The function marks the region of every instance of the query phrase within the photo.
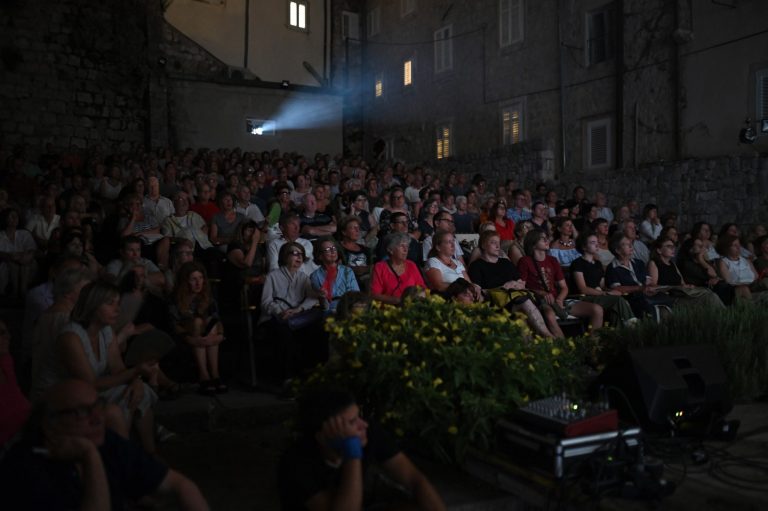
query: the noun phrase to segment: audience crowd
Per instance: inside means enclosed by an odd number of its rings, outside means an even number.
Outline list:
[[[125,440],[134,430],[145,453],[153,454],[156,440],[168,432],[154,422],[152,408],[157,400],[178,396],[180,381],[194,380],[198,393],[214,394],[228,391],[220,353],[253,341],[227,312],[253,306],[258,318],[255,335],[265,347],[270,380],[279,385],[328,360],[329,350],[322,323],[328,315],[345,313],[351,300],[402,305],[426,288],[461,303],[484,301],[526,317],[535,336],[564,336],[563,328],[599,329],[606,324],[631,324],[647,315],[659,321],[679,308],[703,305],[722,308],[742,300],[763,300],[768,268],[768,237],[763,226],[678,225],[674,212],[660,212],[656,204],[616,203],[600,191],[576,186],[565,200],[545,183],[528,190],[511,179],[492,188],[482,174],[438,173],[423,167],[317,154],[312,158],[275,151],[256,153],[238,149],[166,151],[105,155],[100,151],[56,153],[50,148],[35,162],[19,151],[0,155],[6,165],[0,184],[0,288],[6,302],[24,304],[24,329],[14,371],[4,325],[0,325],[0,393],[9,406],[0,423],[0,444],[14,437],[30,414],[28,396],[37,402],[27,423],[38,435],[65,428],[51,418],[84,419],[98,412],[108,430]],[[152,465],[153,481],[131,482],[144,488],[171,490],[193,484],[174,472]],[[50,447],[51,455],[90,466],[92,451],[79,445]],[[105,442],[103,432],[93,432],[99,445]]]

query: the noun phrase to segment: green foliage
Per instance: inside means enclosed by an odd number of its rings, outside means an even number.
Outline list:
[[[371,415],[400,436],[416,439],[439,458],[448,461],[460,460],[469,445],[487,449],[492,446],[494,422],[513,408],[528,401],[567,390],[571,393],[583,379],[583,341],[543,339],[532,334],[522,317],[515,317],[484,304],[460,306],[433,296],[425,300],[414,301],[401,308],[375,304],[369,311],[342,321],[330,320],[327,326],[333,345],[340,356],[331,363],[316,370],[306,383],[333,381],[346,386],[355,392],[367,415]]]
[[[768,387],[768,311],[763,304],[744,303],[722,310],[715,310],[704,308],[679,309],[659,325],[648,319],[631,328],[623,328],[616,330],[605,330],[601,332],[601,342],[604,346],[603,363],[609,363],[622,349],[650,346],[693,345],[705,344],[714,345],[728,377],[731,392],[734,397],[746,399],[764,395]]]

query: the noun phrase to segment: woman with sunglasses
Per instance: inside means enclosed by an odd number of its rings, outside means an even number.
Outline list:
[[[385,248],[389,257],[374,264],[371,288],[371,295],[373,299],[389,304],[396,305],[400,303],[400,298],[406,289],[413,286],[426,287],[420,271],[414,262],[408,259],[408,255],[411,238],[406,232],[393,232],[385,240]]]
[[[309,276],[312,286],[319,295],[327,311],[335,312],[339,299],[348,292],[360,290],[355,274],[351,268],[339,263],[341,250],[337,242],[329,236],[319,238],[316,243],[315,256],[315,261],[320,267]]]
[[[276,362],[273,366],[280,368],[281,374],[277,377],[282,381],[292,378],[327,358],[327,342],[323,342],[320,315],[314,321],[310,316],[313,310],[318,304],[317,293],[313,290],[309,276],[301,269],[307,259],[304,247],[295,241],[288,241],[280,247],[278,255],[278,267],[267,274],[261,296],[261,313],[259,324],[268,331],[264,338],[274,340]],[[297,323],[302,317],[306,318],[307,322]]]

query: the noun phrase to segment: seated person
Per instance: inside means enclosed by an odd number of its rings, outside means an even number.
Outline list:
[[[332,235],[337,232],[336,224],[332,216],[317,211],[317,200],[315,195],[311,192],[306,194],[301,198],[303,207],[299,216],[301,231],[301,235],[306,239],[313,241],[321,236]]]
[[[117,227],[122,237],[138,237],[142,242],[140,249],[149,256],[154,256],[159,266],[166,267],[169,259],[170,239],[162,234],[159,223],[151,212],[143,207],[142,199],[134,194],[128,194],[122,200],[121,214]]]
[[[396,232],[409,234],[408,227],[409,223],[408,216],[402,212],[393,212],[390,218],[389,225],[389,232]],[[423,261],[422,252],[422,244],[417,241],[413,236],[410,236],[407,259],[411,261],[420,267]],[[388,257],[388,244],[386,236],[380,236],[376,251],[377,260],[382,260]]]
[[[205,267],[194,261],[184,264],[180,269],[176,281],[170,313],[174,323],[174,330],[192,349],[198,373],[199,385],[198,391],[203,394],[223,393],[228,391],[227,385],[221,381],[219,370],[219,346],[224,339],[223,328],[219,315],[217,302],[212,295]]]
[[[455,258],[455,246],[456,242],[453,234],[447,231],[438,231],[433,237],[433,247],[430,253],[430,256],[425,265],[426,280],[428,287],[434,291],[440,292],[444,292],[450,284],[455,280],[462,277],[466,280],[472,282],[464,266],[461,261]],[[479,286],[475,285],[476,294],[480,294],[481,290]]]
[[[557,325],[557,319],[549,307],[547,320],[546,324],[535,303],[531,300],[532,296],[525,292],[525,283],[521,278],[516,266],[507,258],[502,257],[501,241],[497,231],[485,231],[480,235],[479,245],[482,253],[481,257],[470,264],[468,272],[473,282],[479,285],[483,290],[498,289],[502,288],[509,292],[505,298],[511,300],[504,307],[513,312],[522,311],[527,317],[530,325],[536,333],[545,337],[552,337],[562,333]],[[556,335],[548,328],[548,324],[552,325]],[[523,293],[514,294],[514,291],[523,291]]]
[[[299,215],[290,211],[280,217],[279,226],[281,234],[279,238],[274,239],[269,242],[267,250],[267,264],[270,272],[279,268],[279,253],[283,245],[289,242],[300,244],[307,258],[301,269],[308,277],[317,267],[313,259],[313,248],[312,243],[308,240],[300,237],[300,224]]]
[[[574,226],[573,221],[569,218],[560,217],[554,221],[553,234],[553,239],[550,245],[549,255],[555,258],[563,269],[570,267],[571,263],[581,256],[576,247],[576,240],[574,234]]]
[[[330,312],[335,312],[339,299],[347,293],[361,291],[351,267],[340,263],[340,247],[331,236],[324,236],[317,240],[316,262],[320,267],[309,276],[312,286],[320,297],[323,305]]]
[[[0,401],[3,407],[0,417],[0,453],[8,441],[12,439],[21,429],[28,417],[30,407],[29,402],[20,389],[16,378],[13,358],[10,353],[10,332],[5,323],[0,319]],[[3,496],[5,503],[9,502],[4,491]]]
[[[348,216],[341,221],[339,228],[339,232],[341,236],[341,242],[339,246],[341,250],[340,256],[343,263],[352,269],[356,277],[361,288],[366,289],[370,286],[370,281],[371,256],[368,247],[358,242],[361,238],[361,222],[359,217],[353,216]]]
[[[389,304],[396,305],[400,303],[400,299],[404,291],[408,288],[414,286],[426,287],[420,271],[414,262],[408,258],[409,252],[413,238],[406,232],[392,232],[383,240],[387,248],[388,259],[377,262],[374,266],[371,287],[371,295],[373,299]]]
[[[4,502],[12,508],[37,509],[125,509],[130,502],[154,494],[174,496],[181,510],[208,510],[207,503],[195,484],[180,473],[162,464],[131,441],[122,438],[106,427],[104,403],[92,385],[80,380],[65,380],[50,388],[35,405],[23,439],[8,452],[0,464],[0,489]]]
[[[597,235],[583,233],[577,241],[577,246],[582,255],[571,264],[570,272],[574,291],[581,295],[581,300],[599,304],[604,310],[606,316],[613,325],[630,324],[637,321],[629,303],[623,299],[620,292],[615,290],[610,290],[606,287],[603,266],[598,258],[599,248],[599,243]]]
[[[170,215],[166,217],[161,226],[161,230],[162,234],[168,237],[177,244],[180,240],[188,240],[194,242],[194,249],[199,252],[213,248],[213,246],[208,237],[208,227],[205,221],[201,215],[195,212],[190,210],[190,200],[188,194],[182,190],[173,195],[174,212]]]
[[[107,264],[104,269],[108,280],[115,282],[119,282],[125,274],[137,264],[140,264],[145,267],[148,287],[154,291],[162,290],[165,284],[165,280],[163,274],[154,262],[141,256],[142,240],[133,236],[126,236],[121,239],[120,258],[114,260]]]
[[[660,237],[653,243],[651,259],[648,264],[648,272],[651,285],[668,288],[665,292],[675,300],[675,306],[705,305],[706,306],[723,308],[725,304],[711,291],[705,287],[698,288],[685,281],[674,259],[675,253],[675,246],[672,240]]]
[[[526,287],[534,292],[548,305],[553,308],[561,319],[566,319],[568,315],[588,319],[591,328],[595,330],[603,326],[603,309],[599,305],[580,300],[567,299],[569,291],[562,269],[556,260],[547,254],[549,247],[549,240],[547,234],[535,228],[528,233],[524,241],[526,256],[520,259],[518,266],[522,279],[526,282]]]
[[[753,247],[755,256],[754,265],[759,274],[758,278],[765,278],[768,273],[768,236],[764,235],[756,238],[753,242]]]
[[[277,348],[275,369],[281,372],[281,380],[293,378],[319,362],[323,362],[328,358],[327,343],[319,341],[317,337],[323,334],[321,326],[322,313],[315,318],[308,318],[306,324],[291,326],[290,319],[295,316],[312,314],[311,310],[318,306],[317,294],[313,289],[308,274],[303,271],[307,257],[302,244],[294,241],[287,241],[280,248],[278,256],[279,267],[267,274],[261,298],[261,313],[259,324],[271,330],[271,338],[275,340]],[[296,228],[298,232],[298,219],[296,219]]]
[[[640,318],[649,315],[654,318],[655,312],[654,305],[672,306],[673,300],[667,296],[660,293],[656,286],[650,284],[650,279],[647,273],[645,264],[640,260],[633,257],[633,239],[626,236],[625,232],[618,231],[611,237],[610,248],[615,257],[606,270],[605,280],[608,288],[623,294],[630,305],[636,317]]]
[[[234,196],[228,192],[224,192],[218,196],[218,203],[220,210],[211,218],[208,232],[211,243],[215,246],[224,246],[233,239],[238,225],[246,219],[243,215],[235,210],[234,201]]]
[[[455,224],[452,215],[445,211],[440,211],[434,215],[434,223],[436,230],[446,231],[452,234],[455,234]],[[422,243],[422,253],[425,260],[429,257],[428,255],[432,249],[433,237],[431,235],[425,237]],[[464,252],[458,240],[456,240],[454,235],[454,258],[465,265],[464,256],[463,258]]]
[[[380,429],[370,425],[360,417],[360,410],[353,396],[343,389],[323,388],[310,390],[299,401],[298,424],[299,439],[287,450],[279,463],[278,481],[283,509],[331,510],[340,509],[360,510],[381,504],[366,486],[366,473],[372,463],[379,465],[388,476],[407,491],[399,508],[405,503],[408,509],[445,510],[445,504],[426,478]]]
[[[759,275],[752,262],[742,254],[742,248],[738,237],[731,234],[726,234],[718,239],[716,246],[717,251],[722,257],[717,261],[719,273],[728,284],[734,286],[735,296],[737,299],[748,300],[752,299],[754,293],[762,291],[758,277]]]
[[[0,211],[0,294],[24,296],[37,268],[35,257],[37,246],[32,235],[24,229],[19,229],[20,217],[19,211],[12,206]]]
[[[725,305],[732,305],[734,298],[734,287],[723,280],[718,274],[713,264],[708,260],[702,239],[690,237],[683,242],[678,252],[677,261],[681,274],[685,282],[701,287],[706,287],[714,291]]]

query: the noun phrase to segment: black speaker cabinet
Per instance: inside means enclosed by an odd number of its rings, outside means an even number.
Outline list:
[[[711,421],[713,417],[722,417],[730,411],[732,404],[727,387],[727,379],[713,347],[704,345],[633,349],[628,351],[618,363],[607,368],[597,381],[610,398],[611,405],[619,409],[621,417],[627,419],[636,416],[643,428],[650,430],[666,429],[674,425],[694,421]]]

